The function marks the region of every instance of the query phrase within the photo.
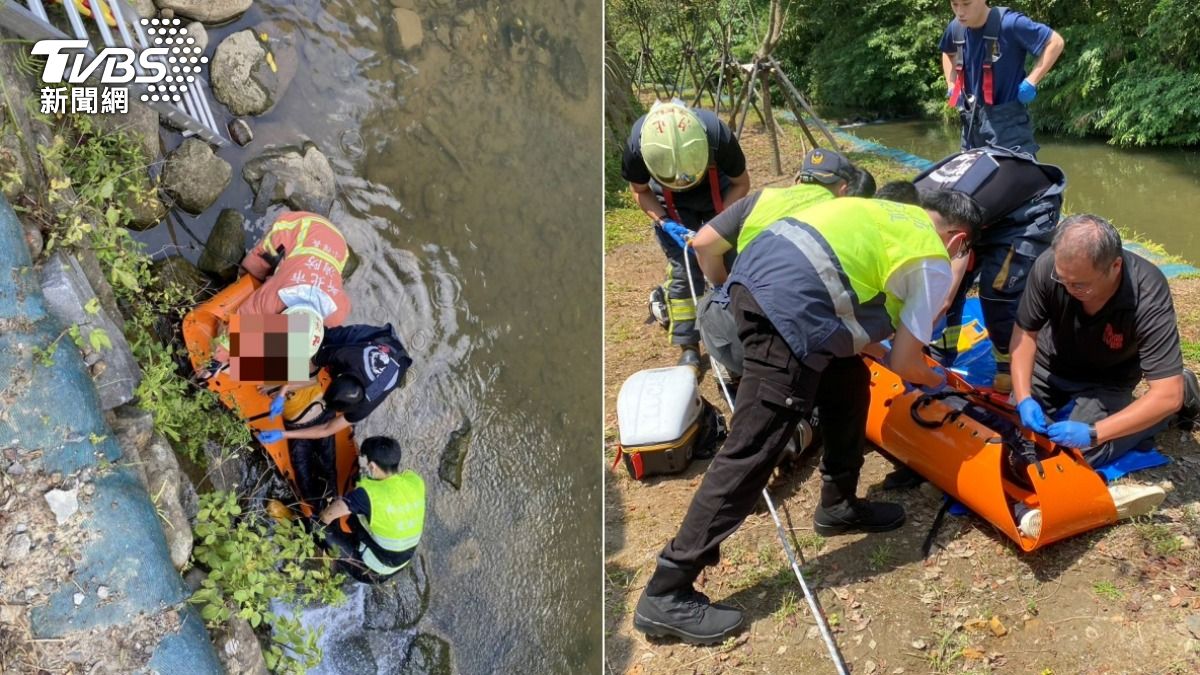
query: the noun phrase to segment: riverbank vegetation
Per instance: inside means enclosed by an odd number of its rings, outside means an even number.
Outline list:
[[[1042,131],[1078,136],[1098,136],[1120,146],[1184,146],[1200,144],[1200,108],[1193,103],[1200,97],[1200,6],[1186,0],[1100,0],[1084,3],[1061,0],[1036,0],[1006,4],[1059,31],[1067,47],[1031,106],[1035,125]],[[789,76],[823,114],[836,118],[875,118],[917,115],[936,117],[948,114],[938,43],[952,13],[944,0],[886,0],[868,3],[831,3],[812,0],[784,1],[787,12],[782,39],[774,54]],[[719,59],[724,34],[729,36],[730,52],[741,63],[748,62],[760,43],[770,0],[697,0],[681,5],[663,0],[608,0],[608,32],[614,50],[629,67],[630,75],[641,84],[680,82],[686,90],[705,75],[693,76],[687,63],[706,69]],[[772,93],[782,103],[781,92]]]

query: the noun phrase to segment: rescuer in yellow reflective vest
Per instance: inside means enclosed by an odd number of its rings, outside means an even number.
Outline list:
[[[389,578],[408,565],[421,538],[425,515],[425,485],[420,475],[410,470],[399,471],[403,451],[393,438],[374,436],[361,443],[359,460],[362,475],[356,488],[331,504],[318,516],[326,526],[325,541],[333,549],[340,552],[339,568],[363,583],[377,583]],[[331,522],[348,515],[351,532],[347,534]]]

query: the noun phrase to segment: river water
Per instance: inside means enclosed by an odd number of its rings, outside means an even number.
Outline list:
[[[249,243],[269,226],[269,215],[253,212],[253,194],[240,176],[241,165],[269,145],[312,140],[329,156],[338,175],[339,195],[332,215],[363,262],[347,285],[354,304],[351,323],[393,323],[415,359],[406,385],[357,428],[356,435],[392,434],[406,450],[406,464],[425,475],[430,504],[420,552],[430,591],[427,610],[415,629],[363,637],[364,623],[377,627],[390,622],[362,615],[361,605],[311,614],[305,621],[325,626],[323,673],[396,672],[417,631],[448,641],[455,672],[600,672],[600,492],[601,180],[600,3],[580,0],[422,0],[380,3],[363,0],[259,0],[248,13],[229,26],[210,29],[211,47],[234,31],[254,26],[271,34],[282,74],[294,73],[283,96],[268,114],[251,119],[254,143],[219,151],[234,166],[234,180],[218,204],[246,214]],[[423,46],[411,55],[397,48],[392,4],[415,6],[426,26]],[[442,454],[457,443],[468,445],[460,490],[437,477]],[[200,240],[207,236],[219,208],[215,206],[187,222]],[[172,243],[171,233],[163,225],[143,237],[154,251]],[[177,230],[174,238],[194,262],[198,253]],[[442,673],[444,664],[416,668]]]
[[[1140,234],[1193,264],[1200,263],[1200,231],[1195,226],[1196,213],[1200,213],[1200,149],[1127,149],[1113,147],[1099,140],[1058,137],[1038,133],[1038,160],[1060,166],[1068,177],[1068,186],[1065,195],[1065,210],[1073,213],[1088,212],[1104,216],[1116,224]],[[959,150],[959,134],[957,128],[935,122],[905,121],[861,126],[847,130],[859,136],[933,161]]]

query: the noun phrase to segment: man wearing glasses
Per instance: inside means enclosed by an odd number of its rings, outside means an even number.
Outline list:
[[[749,193],[750,181],[743,152],[731,129],[710,111],[692,110],[677,101],[655,103],[649,113],[635,122],[622,156],[622,177],[629,182],[636,202],[654,223],[656,237],[670,264],[669,279],[666,285],[666,302],[672,343],[681,347],[680,365],[699,367],[698,347],[701,339],[695,323],[696,309],[684,263],[684,255],[695,255],[687,250],[686,239],[726,207]],[[704,291],[704,278],[694,257],[690,260],[691,280],[698,295]]]
[[[1018,311],[1011,348],[1013,391],[1023,425],[1061,445],[1080,449],[1092,467],[1107,464],[1136,448],[1151,448],[1154,435],[1175,420],[1188,428],[1200,411],[1200,390],[1194,373],[1184,368],[1176,316],[1168,283],[1162,272],[1150,262],[1122,249],[1120,233],[1105,219],[1087,214],[1068,217],[1059,225],[1050,250],[1040,256],[1032,268]],[[1133,390],[1144,376],[1149,389],[1134,401]],[[1067,420],[1049,423],[1058,414],[1073,402]]]

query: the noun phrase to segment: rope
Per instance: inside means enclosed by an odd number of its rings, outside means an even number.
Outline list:
[[[768,491],[764,488],[761,494],[767,505],[775,525],[776,531],[786,556],[802,590],[839,675],[849,675],[848,669],[833,637],[818,599],[805,581],[795,554]],[[710,363],[717,376],[717,380],[732,413],[734,409],[734,402],[726,384],[725,374],[720,364],[715,360],[710,358]],[[698,306],[698,299],[692,276],[688,250],[691,238],[689,238],[683,252],[685,271],[693,301]]]

